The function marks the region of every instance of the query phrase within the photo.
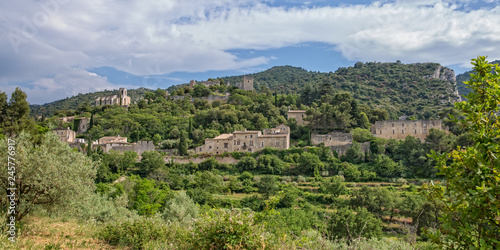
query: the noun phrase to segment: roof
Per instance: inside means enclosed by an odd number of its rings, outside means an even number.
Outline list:
[[[304,113],[307,111],[305,110],[290,110],[287,112],[292,113]]]
[[[219,140],[226,139],[231,139],[233,136],[233,134],[228,133],[228,134],[226,133],[224,134],[222,134],[212,139],[221,139]]]
[[[258,130],[245,130],[243,131],[234,131],[233,134],[238,133],[253,133],[251,134],[262,132]]]
[[[287,134],[266,134],[268,135],[263,135],[259,136],[259,138],[264,137],[287,137]]]

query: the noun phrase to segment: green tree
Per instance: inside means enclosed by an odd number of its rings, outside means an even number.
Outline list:
[[[440,155],[434,151],[431,156],[437,161],[437,167],[447,182],[440,184],[428,185],[429,197],[434,200],[443,202],[441,219],[443,223],[438,232],[444,233],[444,237],[438,237],[439,233],[433,234],[434,239],[441,241],[451,241],[462,248],[479,248],[484,249],[489,248],[496,249],[500,248],[500,199],[500,185],[498,185],[500,178],[500,122],[499,115],[500,93],[500,66],[489,64],[484,56],[480,56],[476,59],[472,59],[473,68],[475,72],[466,84],[473,90],[467,97],[468,101],[455,103],[455,108],[460,111],[464,119],[456,120],[461,126],[469,128],[471,138],[476,144],[464,149],[457,149],[447,154]]]
[[[257,162],[254,157],[250,157],[246,156],[248,157],[243,157],[236,165],[240,172],[241,171],[251,171],[256,169],[257,166]]]
[[[279,189],[278,187],[278,183],[274,177],[272,176],[267,175],[263,177],[262,177],[259,183],[257,183],[258,192],[263,195],[266,199],[273,195],[277,194]]]
[[[142,154],[142,158],[140,164],[140,172],[142,176],[147,176],[148,174],[165,165],[164,159],[162,155],[155,151],[147,151]]]
[[[331,238],[338,238],[336,239],[345,238],[351,245],[356,240],[362,238],[379,238],[382,234],[382,221],[362,207],[355,210],[354,211],[346,208],[341,208],[334,212],[329,223],[329,226]]]
[[[195,202],[183,191],[174,196],[174,197],[166,202],[164,213],[163,211],[162,217],[167,221],[174,222],[189,223],[192,219],[196,219],[199,213],[199,209]]]
[[[336,175],[338,176],[333,176],[330,181],[323,184],[321,190],[322,191],[327,194],[331,194],[332,196],[337,197],[340,195],[347,194],[348,190],[344,183],[343,184],[344,178],[341,176]]]
[[[15,91],[12,93],[7,110],[5,122],[4,127],[4,132],[9,136],[17,135],[22,131],[26,131],[31,133],[35,132],[36,129],[34,120],[29,116],[30,110],[29,104],[26,99],[27,97],[26,93],[22,91],[19,87],[16,87]],[[1,99],[5,98],[0,98]]]
[[[44,208],[50,211],[56,211],[62,207],[70,205],[72,201],[77,201],[92,195],[95,189],[94,180],[96,173],[96,166],[91,159],[80,153],[71,149],[66,143],[61,142],[58,136],[54,133],[47,133],[43,135],[39,145],[33,146],[33,137],[27,133],[22,132],[18,136],[10,139],[15,141],[15,145],[10,148],[6,139],[0,141],[0,156],[6,160],[1,161],[0,165],[4,171],[0,171],[0,192],[4,194],[0,198],[2,210],[6,212],[9,202],[5,194],[12,194],[8,188],[17,188],[15,192],[15,213],[7,215],[15,217],[17,222],[37,208]],[[7,157],[12,157],[14,165],[8,164]],[[14,176],[16,180],[8,179]]]
[[[179,141],[178,148],[179,155],[187,155],[188,145],[188,139],[185,131],[181,131],[180,133],[180,137]]]

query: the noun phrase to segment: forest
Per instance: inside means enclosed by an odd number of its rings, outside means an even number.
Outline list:
[[[15,217],[21,228],[18,243],[1,240],[0,247],[28,247],[54,249],[91,244],[90,248],[179,249],[383,249],[495,248],[500,246],[499,195],[499,127],[498,112],[500,100],[499,69],[487,63],[483,56],[473,60],[475,73],[466,84],[472,89],[465,102],[457,102],[453,107],[420,100],[423,107],[419,113],[404,112],[413,119],[425,118],[425,110],[434,110],[428,118],[442,118],[451,132],[432,129],[424,142],[409,136],[404,140],[388,140],[373,136],[369,129],[375,121],[392,119],[402,113],[392,111],[385,106],[364,102],[360,95],[344,89],[342,83],[349,82],[354,72],[371,71],[372,62],[338,70],[332,76],[333,84],[297,85],[298,93],[279,91],[269,84],[256,91],[245,91],[223,84],[208,88],[198,84],[194,89],[184,86],[169,90],[171,95],[183,95],[191,97],[175,100],[163,90],[149,91],[127,108],[116,105],[93,106],[84,101],[73,109],[56,110],[53,117],[32,119],[24,91],[16,89],[9,101],[5,93],[0,93],[1,138],[0,153],[4,159],[14,149],[19,166],[15,171],[18,201]],[[192,149],[203,144],[205,139],[243,129],[261,130],[286,123],[291,129],[291,147],[285,151],[269,148],[256,152],[232,152],[219,156],[195,153]],[[57,127],[76,129],[77,122],[65,123],[56,118],[65,116],[90,117],[90,129],[79,137],[95,140],[103,136],[124,136],[131,142],[151,139],[158,150],[145,152],[140,156],[134,152],[125,152],[90,150],[83,144],[81,152],[71,148],[50,131]],[[325,133],[333,131],[352,132],[354,143],[343,156],[321,145],[311,145],[310,136],[312,132]],[[43,238],[38,221],[46,223],[72,223],[86,229],[78,234],[53,238],[62,232],[56,231]],[[307,110],[309,125],[298,126],[296,121],[287,117],[288,108]],[[230,92],[228,101],[207,101],[204,96]],[[0,190],[7,193],[9,172],[0,172]],[[203,162],[179,164],[173,161],[173,157],[185,159],[204,157]],[[231,157],[236,163],[221,164],[218,160],[222,157]],[[370,152],[361,152],[360,143],[370,142]],[[8,209],[7,196],[2,196],[2,213]],[[431,86],[435,80],[426,80],[418,87]],[[7,143],[7,137],[17,141],[15,148]],[[433,72],[425,63],[414,66]],[[7,225],[8,218],[2,217],[1,225]],[[361,82],[377,75],[373,72]],[[2,167],[7,170],[8,164],[2,161]],[[391,74],[401,73],[395,68]]]

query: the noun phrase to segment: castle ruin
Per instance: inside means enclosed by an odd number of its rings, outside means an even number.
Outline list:
[[[419,140],[424,141],[427,136],[431,128],[442,130],[448,132],[448,127],[443,125],[441,120],[394,120],[392,121],[378,121],[374,123],[371,127],[371,131],[374,136],[381,138],[389,139],[404,140],[408,136],[412,136],[419,139]]]
[[[127,89],[125,88],[120,88],[119,90],[119,94],[117,95],[106,96],[102,97],[98,97],[94,102],[95,106],[108,105],[112,105],[129,106],[131,102],[131,98],[127,95]]]
[[[239,89],[251,91],[254,90],[253,83],[254,85],[254,80],[252,76],[244,76],[243,81],[242,83],[236,83],[235,86],[239,88]]]

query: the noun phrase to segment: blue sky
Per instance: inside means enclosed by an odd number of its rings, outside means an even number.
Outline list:
[[[485,54],[492,60],[500,58],[500,0],[427,0],[337,1],[315,0],[306,1],[290,0],[133,0],[124,2],[116,0],[71,2],[67,0],[31,0],[33,1],[0,2],[0,90],[9,94],[18,86],[28,94],[28,100],[33,104],[41,104],[74,95],[108,89],[145,87],[155,89],[188,82],[192,79],[203,80],[210,78],[259,72],[278,65],[289,65],[301,67],[307,70],[326,72],[353,65],[357,61],[393,62],[400,59],[403,63],[436,62],[449,67],[460,73],[470,69],[470,59]]]

